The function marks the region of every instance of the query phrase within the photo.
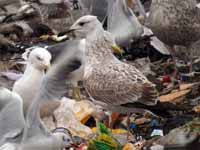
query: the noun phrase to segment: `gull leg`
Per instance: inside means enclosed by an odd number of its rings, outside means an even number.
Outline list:
[[[81,96],[80,87],[76,86],[77,87],[73,87],[73,96],[72,94],[73,99],[78,100],[76,101],[81,101]]]
[[[122,56],[124,52],[123,49],[122,49],[117,45],[112,45],[111,48],[112,46],[113,53],[118,54],[116,55]]]

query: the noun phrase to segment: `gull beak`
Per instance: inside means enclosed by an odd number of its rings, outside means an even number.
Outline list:
[[[79,30],[80,28],[77,24],[73,24],[70,28],[66,30],[59,33],[58,36],[62,36],[69,33],[76,31],[74,30]]]
[[[76,29],[71,29],[70,27],[70,29],[63,31],[58,34],[58,37],[63,36],[74,31]]]
[[[113,53],[118,55],[122,56],[122,55],[124,52],[124,50],[120,48],[120,47],[116,45],[112,45],[111,48],[112,46]]]
[[[48,63],[49,64],[44,64],[43,67],[45,70],[46,73],[51,67],[52,66]]]

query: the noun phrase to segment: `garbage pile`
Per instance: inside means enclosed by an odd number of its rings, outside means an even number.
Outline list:
[[[127,29],[121,25],[127,21],[126,12],[132,20],[126,24],[132,25],[135,23],[140,31],[136,36],[136,29],[124,37],[117,37],[120,53],[114,53],[116,57],[121,61],[134,66],[148,78],[155,86],[158,92],[159,107],[149,107],[138,104],[126,104],[128,111],[133,105],[146,110],[142,113],[138,112],[123,113],[110,111],[96,104],[86,90],[81,82],[79,83],[81,94],[77,97],[82,101],[76,101],[72,90],[68,90],[60,102],[59,106],[54,113],[54,117],[46,117],[42,118],[43,122],[53,133],[60,132],[67,133],[72,137],[73,143],[68,149],[71,150],[172,150],[198,150],[200,146],[200,73],[199,44],[198,40],[190,45],[177,46],[176,44],[170,45],[161,40],[162,35],[157,35],[147,28],[148,21],[145,11],[151,11],[154,5],[150,6],[155,0],[150,1],[146,0],[122,0],[127,4],[122,8],[129,8],[124,12],[120,12],[121,6],[120,0],[116,2],[112,0],[101,3],[102,7],[90,7],[97,6],[97,1],[90,2],[83,0],[78,1],[60,0],[56,1],[39,0],[34,1],[24,0],[22,4],[17,0],[13,0],[9,3],[3,0],[0,5],[0,85],[9,89],[12,89],[14,82],[22,77],[25,67],[25,61],[22,55],[25,52],[30,51],[35,47],[41,47],[47,49],[55,54],[60,53],[60,48],[75,35],[68,33],[64,34],[77,19],[84,14],[96,14],[101,19],[105,29],[115,32],[118,27],[122,26],[124,34]],[[113,16],[112,12],[110,16],[106,16],[105,9],[111,9],[112,4],[119,12],[119,16]],[[110,22],[114,17],[122,17],[121,22],[117,20]],[[189,50],[193,57],[187,57]],[[56,55],[52,55],[52,61],[54,61]],[[117,31],[116,36],[120,36]],[[181,1],[176,0],[178,4]],[[141,9],[144,5],[145,9]]]

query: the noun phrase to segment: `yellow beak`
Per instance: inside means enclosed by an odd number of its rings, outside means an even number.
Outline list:
[[[46,64],[43,66],[46,71],[47,71],[51,68],[51,64]]]
[[[116,45],[112,45],[111,48],[112,46],[113,53],[114,53],[121,56],[124,52],[124,50],[120,48],[120,47]]]

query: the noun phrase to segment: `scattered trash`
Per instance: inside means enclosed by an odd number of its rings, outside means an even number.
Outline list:
[[[81,101],[77,101],[67,98],[71,96],[69,91],[66,90],[65,96],[59,101],[60,105],[54,112],[54,116],[42,118],[44,123],[53,133],[60,132],[70,135],[73,140],[71,147],[67,147],[68,150],[175,150],[199,150],[200,144],[200,122],[199,118],[200,110],[200,51],[199,53],[200,44],[199,35],[196,29],[194,34],[190,35],[191,27],[189,31],[186,26],[181,32],[176,33],[180,26],[171,25],[168,21],[167,17],[157,20],[162,24],[155,24],[155,17],[150,11],[150,16],[153,20],[148,20],[149,12],[145,14],[145,11],[151,10],[151,0],[142,0],[140,5],[144,4],[144,8],[140,6],[134,6],[141,0],[126,0],[120,1],[112,0],[100,2],[98,1],[91,2],[86,0],[62,0],[54,3],[54,0],[40,0],[41,5],[35,1],[28,2],[24,1],[20,5],[17,0],[11,0],[16,3],[2,1],[0,4],[0,31],[0,85],[9,89],[13,89],[13,83],[21,77],[25,67],[24,59],[21,55],[28,49],[29,53],[36,46],[46,47],[53,55],[53,64],[55,54],[59,53],[61,48],[70,42],[76,36],[72,33],[67,33],[62,35],[72,24],[72,23],[84,13],[95,14],[103,22],[105,30],[107,27],[115,36],[120,47],[113,45],[111,47],[116,50],[114,54],[121,61],[134,66],[148,78],[155,86],[158,92],[158,104],[164,105],[164,107],[149,109],[153,113],[126,113],[112,112],[107,108],[97,105],[91,96],[82,84],[80,84],[81,94]],[[177,3],[177,11],[182,1],[174,0],[173,4]],[[191,25],[188,18],[183,24]],[[159,12],[159,17],[162,17],[163,12]],[[153,28],[148,28],[151,21]],[[188,0],[184,3],[184,7],[190,1]],[[159,28],[164,22],[163,29]],[[195,0],[191,0],[192,7]],[[111,13],[107,17],[105,12]],[[172,28],[164,28],[166,26],[171,26]],[[46,109],[51,106],[45,105]],[[130,31],[126,29],[133,27]],[[182,22],[181,17],[178,22]],[[182,44],[177,47],[177,43]],[[119,96],[120,100],[124,98]],[[65,13],[61,14],[64,9]],[[118,14],[113,12],[121,12]]]

